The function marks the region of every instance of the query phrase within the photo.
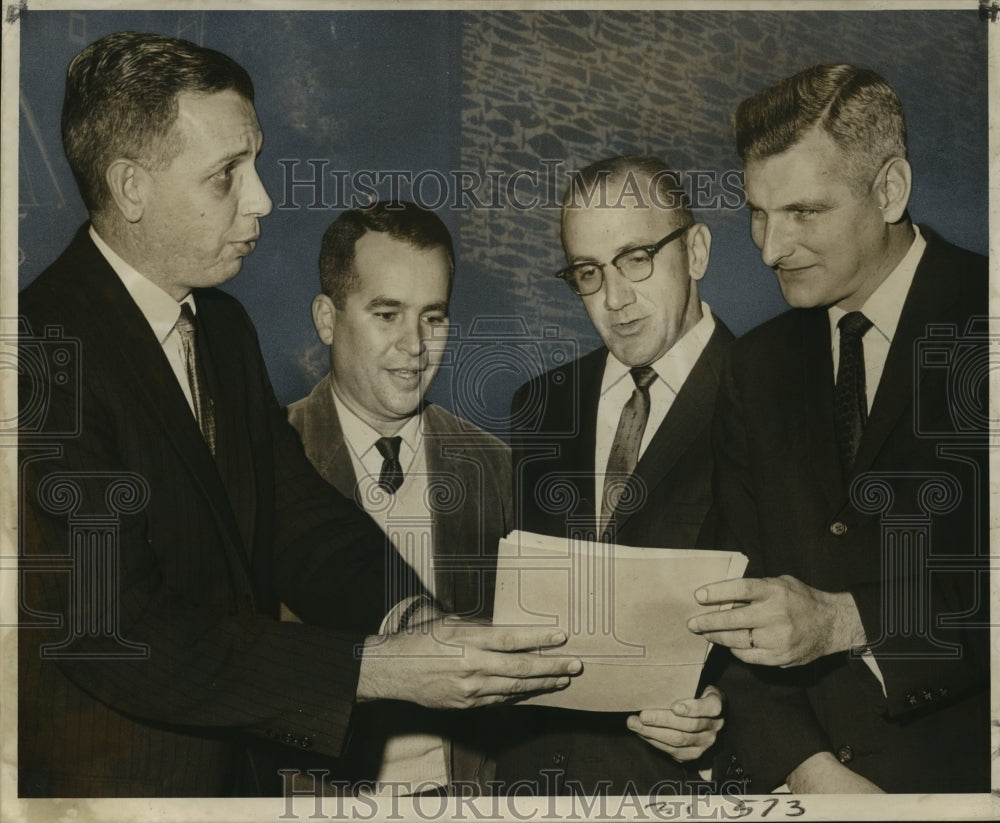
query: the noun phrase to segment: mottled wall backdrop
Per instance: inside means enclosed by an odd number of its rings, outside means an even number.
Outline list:
[[[663,157],[675,168],[695,172],[702,207],[696,215],[710,225],[714,238],[710,268],[701,285],[703,296],[738,335],[786,308],[772,274],[749,241],[747,212],[730,208],[735,198],[722,187],[727,171],[741,169],[731,141],[730,118],[740,100],[780,78],[818,62],[850,62],[875,69],[888,78],[901,95],[910,125],[910,156],[916,172],[911,213],[958,243],[986,252],[987,165],[986,27],[973,12],[853,13],[650,11],[471,12],[462,16],[462,168],[504,173],[506,182],[521,169],[534,171],[537,184],[522,174],[515,198],[535,208],[474,209],[461,212],[461,256],[464,279],[457,296],[455,317],[467,317],[484,305],[484,290],[519,319],[545,352],[561,357],[561,347],[546,343],[544,331],[576,341],[582,352],[600,345],[577,298],[551,274],[565,264],[560,250],[558,209],[548,208],[546,182],[558,177],[557,201],[569,172],[610,154],[649,153]],[[523,377],[518,358],[477,384],[482,398],[498,406]],[[499,348],[496,362],[512,361]],[[476,398],[470,398],[465,409],[476,409]]]
[[[309,318],[320,238],[329,221],[353,199],[398,194],[434,206],[457,237],[458,273],[453,301],[454,341],[433,398],[502,434],[510,392],[532,372],[557,359],[598,345],[578,300],[551,274],[562,265],[556,204],[569,172],[601,156],[639,151],[661,155],[699,182],[699,217],[711,226],[715,242],[702,294],[738,334],[785,308],[772,278],[748,238],[746,212],[731,208],[740,198],[724,181],[739,169],[729,130],[730,113],[744,96],[811,63],[848,61],[879,70],[897,87],[906,108],[915,181],[911,213],[950,239],[981,252],[987,248],[987,157],[986,26],[972,7],[967,11],[869,12],[583,11],[373,12],[31,12],[22,18],[19,225],[19,280],[23,286],[51,262],[86,217],[62,153],[58,126],[65,66],[84,45],[111,31],[132,28],[185,37],[229,53],[249,69],[257,86],[257,107],[266,143],[257,167],[275,203],[257,250],[227,289],[240,297],[255,320],[278,397],[286,403],[304,394],[326,367]]]

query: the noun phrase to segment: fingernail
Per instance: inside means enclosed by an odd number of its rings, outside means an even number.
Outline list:
[[[698,633],[698,624],[696,618],[693,618],[688,621],[686,625],[689,631],[694,633]]]
[[[570,681],[570,677],[559,677],[556,682],[556,688],[564,688],[569,685]]]
[[[566,634],[562,631],[556,631],[551,634],[549,638],[549,642],[554,645],[558,645],[563,643],[567,640]]]
[[[632,730],[637,730],[642,725],[640,720],[637,716],[633,715],[627,718],[627,727]]]
[[[707,592],[705,588],[700,588],[695,591],[694,595],[696,599],[699,603],[704,603],[707,599]]]
[[[569,664],[568,671],[572,674],[576,674],[582,671],[583,665],[579,659],[575,659]]]
[[[676,703],[670,708],[675,714],[683,716],[687,714],[687,706],[683,703]]]

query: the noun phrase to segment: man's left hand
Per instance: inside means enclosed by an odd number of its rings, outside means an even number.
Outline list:
[[[776,578],[749,578],[721,581],[704,586],[695,592],[696,600],[704,605],[735,604],[732,609],[701,614],[688,620],[688,629],[714,643],[728,646],[735,656],[747,663],[786,667],[806,664],[823,656],[866,644],[866,637],[853,596],[849,592],[829,593],[816,589],[787,574]]]
[[[675,701],[669,709],[647,709],[628,718],[626,726],[656,748],[667,753],[679,762],[697,760],[715,741],[716,737],[724,722],[722,718],[723,704],[722,693],[714,686],[708,686],[703,692],[701,698]]]

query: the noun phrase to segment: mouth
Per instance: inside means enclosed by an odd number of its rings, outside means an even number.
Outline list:
[[[242,240],[233,241],[229,244],[232,245],[240,256],[246,256],[250,254],[254,251],[259,235]]]
[[[617,322],[612,325],[613,330],[618,334],[625,335],[633,334],[639,331],[646,317],[637,318],[625,321]]]
[[[806,266],[791,267],[785,266],[774,267],[775,273],[780,277],[793,277],[800,276],[814,267],[811,264]]]
[[[419,379],[425,370],[424,368],[416,369],[406,369],[398,368],[396,369],[388,369],[387,371],[398,379],[405,381],[411,381]]]

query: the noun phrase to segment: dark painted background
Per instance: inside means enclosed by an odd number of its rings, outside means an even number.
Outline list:
[[[438,211],[457,239],[458,271],[452,309],[455,339],[432,396],[440,403],[502,434],[510,392],[528,376],[567,354],[589,350],[599,344],[576,297],[550,275],[562,265],[557,210],[543,207],[551,197],[545,174],[560,192],[568,172],[602,156],[638,151],[659,154],[679,169],[704,172],[706,180],[740,168],[731,146],[729,117],[741,98],[813,62],[851,62],[879,70],[898,89],[907,114],[915,184],[910,213],[948,238],[980,252],[987,251],[987,28],[972,7],[968,11],[868,12],[574,11],[436,12],[38,12],[22,16],[19,199],[19,280],[22,287],[52,261],[86,217],[61,150],[58,126],[65,66],[84,45],[109,32],[129,28],[181,36],[227,52],[250,70],[257,88],[257,108],[266,141],[258,167],[277,208],[263,223],[263,238],[230,289],[254,317],[279,399],[287,403],[304,394],[325,370],[325,353],[316,341],[309,316],[320,237],[347,197],[333,172],[425,172],[419,200],[438,201],[440,174],[450,186]],[[772,276],[749,241],[746,212],[714,206],[698,212],[713,230],[712,262],[701,293],[738,334],[785,308]],[[536,184],[523,174],[515,195],[535,207],[521,208],[486,183],[475,191],[480,201],[500,208],[455,208],[457,170],[506,183],[518,169],[539,176]],[[315,167],[324,172],[323,203],[305,185],[286,190],[291,168],[297,180],[311,178]],[[724,195],[717,183],[707,194]]]

